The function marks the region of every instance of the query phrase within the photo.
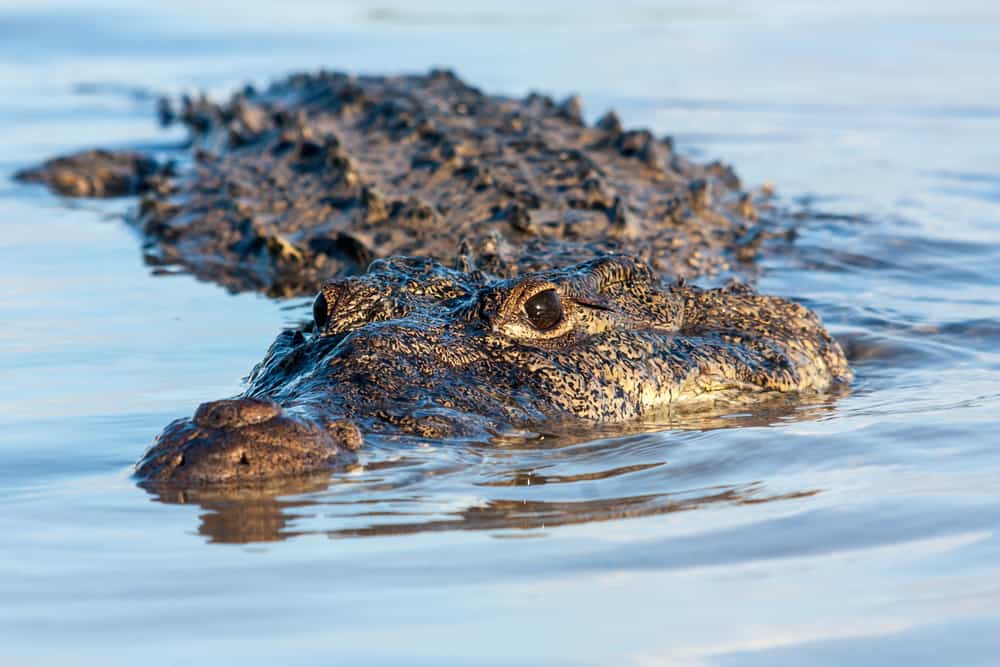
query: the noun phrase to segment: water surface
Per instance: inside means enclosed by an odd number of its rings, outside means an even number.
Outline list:
[[[997,436],[1000,431],[1000,126],[1000,11],[991,3],[846,2],[597,3],[540,1],[515,9],[504,3],[285,2],[211,6],[187,1],[143,8],[123,1],[64,4],[49,0],[0,6],[0,401],[0,664],[292,664],[842,665],[994,665],[1000,652],[1000,559]],[[305,318],[309,305],[233,294],[183,275],[151,275],[133,232],[119,220],[131,203],[65,201],[9,180],[12,171],[59,152],[96,145],[168,151],[182,136],[155,127],[154,94],[204,89],[216,92],[318,66],[368,72],[420,70],[444,64],[489,92],[581,94],[591,119],[613,105],[627,122],[670,134],[689,156],[730,161],[748,184],[773,182],[784,200],[809,211],[794,246],[766,257],[757,287],[815,307],[849,351],[858,379],[848,396],[629,433],[613,429],[580,443],[546,437],[488,447],[442,443],[366,452],[359,467],[251,498],[215,498],[209,492],[159,498],[134,486],[129,469],[156,431],[200,402],[232,394],[279,329]]]

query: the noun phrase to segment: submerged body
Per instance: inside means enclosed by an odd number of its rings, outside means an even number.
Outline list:
[[[622,253],[641,258],[669,276],[688,276],[723,271],[751,261],[765,238],[786,233],[792,225],[769,206],[767,192],[745,192],[731,168],[718,162],[700,164],[675,152],[671,141],[643,129],[626,129],[613,112],[588,126],[575,97],[558,104],[539,94],[519,99],[486,94],[446,71],[435,71],[423,76],[354,76],[324,72],[294,75],[261,91],[246,88],[224,103],[189,99],[174,116],[191,130],[191,143],[172,155],[175,164],[161,164],[132,152],[87,151],[20,172],[20,179],[45,183],[62,194],[72,196],[143,195],[133,219],[144,236],[146,260],[158,265],[176,265],[234,290],[261,289],[273,296],[314,293],[325,279],[363,273],[371,260],[397,255],[430,256],[450,264],[459,252],[473,259],[470,267],[505,276],[568,265],[604,254]]]
[[[410,434],[425,437],[488,437],[514,428],[568,421],[617,422],[650,418],[669,410],[761,400],[780,392],[821,393],[852,378],[842,351],[809,309],[779,298],[759,295],[741,284],[706,291],[679,283],[664,286],[646,264],[621,256],[607,256],[562,269],[502,278],[445,268],[431,259],[402,257],[375,261],[366,275],[327,282],[315,301],[315,333],[283,332],[250,376],[248,389],[238,398],[201,405],[193,417],[170,424],[136,468],[143,479],[186,484],[239,481],[308,472],[348,460],[368,434]]]

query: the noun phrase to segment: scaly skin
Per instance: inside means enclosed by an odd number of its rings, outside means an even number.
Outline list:
[[[348,460],[370,433],[485,437],[528,425],[653,419],[666,411],[759,400],[781,393],[816,393],[851,379],[842,352],[813,314],[800,306],[739,287],[705,291],[679,284],[664,286],[653,275],[683,277],[747,267],[763,240],[791,229],[766,199],[743,190],[733,171],[720,163],[697,164],[674,152],[671,140],[624,128],[612,112],[588,126],[574,97],[560,104],[537,94],[518,99],[485,94],[445,70],[422,76],[354,76],[324,72],[294,75],[261,91],[246,89],[224,103],[187,99],[177,117],[192,133],[176,165],[162,165],[138,153],[91,151],[53,160],[17,175],[22,180],[42,182],[64,195],[97,197],[143,194],[133,221],[142,229],[149,262],[176,265],[235,290],[261,289],[276,297],[317,292],[318,331],[309,337],[290,331],[279,336],[241,397],[202,405],[192,417],[169,425],[136,469],[143,480],[192,484],[254,480],[321,470]]]
[[[764,193],[745,192],[732,169],[720,163],[698,164],[675,152],[671,141],[641,129],[626,129],[611,111],[594,124],[585,124],[576,97],[559,104],[539,94],[519,99],[486,94],[440,69],[423,76],[350,76],[338,73],[297,74],[260,91],[246,89],[223,103],[188,99],[175,117],[190,129],[191,143],[180,151],[176,166],[162,168],[136,154],[93,151],[51,161],[18,174],[22,180],[44,182],[67,196],[143,195],[133,220],[143,233],[147,262],[185,267],[195,275],[235,290],[260,289],[273,296],[313,294],[326,279],[363,273],[371,259],[399,255],[433,257],[450,264],[458,253],[474,258],[474,268],[506,276],[564,266],[605,254],[629,254],[672,276],[691,276],[746,267],[765,238],[787,232],[791,221],[776,214]]]
[[[810,310],[779,298],[759,295],[741,284],[706,291],[680,283],[663,285],[647,265],[623,256],[608,256],[561,269],[503,278],[445,268],[431,259],[402,257],[375,261],[366,275],[326,282],[315,302],[316,332],[309,336],[289,330],[281,334],[250,376],[248,389],[238,398],[201,405],[191,420],[179,420],[168,426],[137,466],[139,478],[185,484],[244,481],[307,472],[349,461],[368,433],[409,434],[425,437],[485,437],[514,428],[571,421],[619,422],[652,418],[672,410],[757,401],[782,393],[806,394],[827,391],[852,379],[843,352]]]

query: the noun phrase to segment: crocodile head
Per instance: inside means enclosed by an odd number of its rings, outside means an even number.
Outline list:
[[[842,351],[809,309],[779,298],[760,295],[740,284],[709,290],[661,282],[645,264],[623,256],[606,256],[562,269],[505,278],[449,269],[430,259],[400,257],[375,261],[364,276],[338,279],[324,284],[314,303],[314,333],[283,332],[250,375],[247,389],[240,397],[200,405],[192,417],[171,423],[136,467],[142,480],[185,484],[242,481],[314,471],[350,460],[369,434],[407,434],[429,438],[486,437],[514,428],[558,422],[615,422],[650,419],[667,412],[758,401],[784,392],[799,395],[825,391],[852,378]]]

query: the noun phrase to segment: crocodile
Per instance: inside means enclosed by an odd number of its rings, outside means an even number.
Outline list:
[[[737,283],[714,289],[693,288],[684,279],[749,271],[764,241],[795,232],[767,188],[748,192],[730,167],[718,161],[702,165],[677,153],[671,140],[644,129],[626,129],[613,111],[588,124],[577,96],[557,102],[540,93],[517,98],[486,94],[444,69],[422,75],[356,76],[335,72],[296,74],[260,90],[248,86],[220,104],[203,96],[160,104],[162,122],[184,124],[190,139],[167,155],[131,150],[90,150],[50,160],[16,175],[70,197],[140,196],[131,220],[142,233],[147,262],[178,267],[234,290],[260,290],[275,298],[316,293],[313,331],[283,331],[249,377],[246,390],[238,397],[202,404],[191,417],[168,425],[136,466],[140,480],[188,485],[251,481],[324,470],[350,462],[365,442],[376,437],[490,439],[528,427],[642,422],[666,413],[829,391],[852,379],[842,351],[810,310]]]
[[[238,397],[201,404],[192,416],[169,424],[136,466],[137,477],[148,482],[187,485],[248,482],[278,476],[305,474],[352,462],[368,437],[483,440],[536,427],[637,422],[677,411],[737,406],[780,396],[825,393],[851,381],[851,372],[840,346],[823,327],[817,315],[802,305],[759,293],[738,281],[711,290],[694,287],[682,278],[667,282],[647,263],[627,256],[607,255],[562,268],[498,276],[470,267],[476,260],[462,257],[452,268],[428,257],[397,257],[373,260],[364,275],[338,277],[323,284],[314,301],[312,331],[288,330],[281,333],[248,378],[247,389]]]
[[[200,96],[160,104],[163,122],[184,124],[190,137],[174,154],[92,150],[58,158],[16,174],[21,180],[43,183],[67,197],[142,196],[130,219],[143,234],[146,261],[156,266],[176,266],[235,291],[256,289],[277,297],[313,294],[326,279],[362,274],[372,260],[398,255],[432,257],[448,263],[459,253],[477,257],[477,269],[506,277],[565,266],[606,254],[629,254],[674,277],[719,274],[751,265],[764,240],[792,234],[791,217],[778,211],[768,188],[745,190],[733,170],[722,162],[698,163],[676,152],[671,137],[658,137],[646,129],[627,129],[613,110],[587,124],[578,96],[558,102],[540,93],[517,98],[486,94],[445,69],[421,75],[357,76],[327,71],[293,75],[260,90],[247,86],[222,103]]]

